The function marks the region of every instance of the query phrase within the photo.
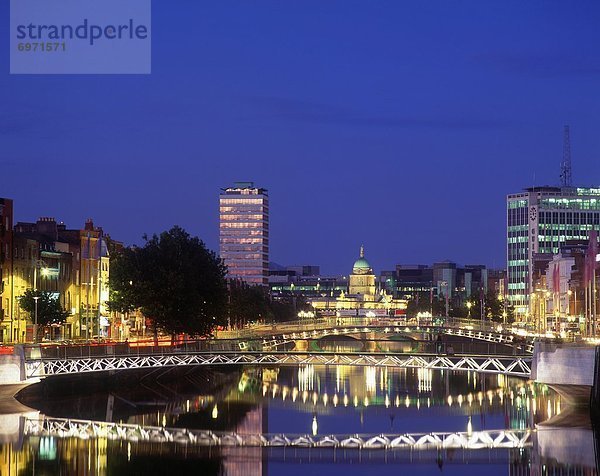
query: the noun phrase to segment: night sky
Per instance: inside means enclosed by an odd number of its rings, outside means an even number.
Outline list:
[[[218,190],[237,181],[250,181],[269,189],[271,204],[271,260],[283,264],[317,264],[324,273],[348,273],[362,243],[376,273],[400,263],[429,263],[443,259],[501,267],[505,266],[505,196],[533,184],[558,184],[564,124],[570,124],[575,184],[600,185],[600,2],[594,1],[245,1],[154,0],[153,5],[152,75],[44,76],[9,75],[8,1],[0,2],[0,67],[0,196],[15,199],[15,220],[31,221],[40,216],[54,216],[75,229],[89,217],[113,236],[128,243],[140,243],[142,234],[159,232],[177,223],[218,249]]]

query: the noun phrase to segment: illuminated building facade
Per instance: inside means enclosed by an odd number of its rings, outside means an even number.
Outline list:
[[[516,315],[522,318],[530,315],[530,295],[533,288],[534,254],[557,254],[561,245],[568,240],[588,240],[590,231],[594,229],[600,231],[600,188],[552,187],[550,186],[526,188],[522,193],[507,195],[507,298],[515,308]]]
[[[267,189],[255,187],[253,182],[236,182],[233,187],[222,189],[220,196],[220,255],[228,269],[228,279],[240,279],[251,285],[268,285],[269,271],[269,204]]]
[[[10,337],[12,332],[11,309],[11,303],[12,297],[11,293],[12,277],[11,261],[12,251],[12,233],[13,211],[13,200],[5,198],[0,198],[0,342],[4,342],[6,334]]]
[[[18,222],[13,228],[10,286],[11,294],[10,307],[12,311],[7,330],[3,336],[5,342],[28,342],[33,338],[32,317],[20,308],[18,300],[29,289],[50,292],[70,314],[63,326],[50,328],[44,337],[57,338],[61,335],[65,338],[90,337],[96,335],[109,336],[109,315],[107,307],[108,295],[109,255],[102,227],[95,227],[92,220],[87,220],[84,229],[67,229],[63,223],[57,223],[54,218],[42,217],[34,223]]]
[[[364,247],[361,245],[359,257],[354,263],[352,273],[349,278],[349,295],[360,295],[364,301],[374,301],[376,297],[376,292],[375,275],[370,265],[364,256]]]
[[[385,288],[377,286],[376,277],[371,266],[365,257],[364,249],[361,245],[359,257],[354,263],[349,279],[348,293],[342,292],[339,296],[323,295],[307,299],[314,309],[326,315],[329,314],[341,316],[378,316],[405,315],[407,301],[403,299],[397,299],[387,292]]]

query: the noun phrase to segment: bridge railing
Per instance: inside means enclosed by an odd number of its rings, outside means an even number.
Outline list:
[[[266,339],[262,340],[245,342],[236,340],[222,341],[208,340],[190,341],[170,346],[131,346],[127,343],[121,343],[98,345],[85,345],[25,346],[24,351],[25,359],[29,361],[36,360],[63,360],[89,358],[117,358],[122,357],[204,353],[209,354],[221,353],[226,354],[254,353],[259,352],[280,353],[329,354],[338,352],[349,354],[376,354],[405,355],[417,354],[440,355],[485,355],[530,356],[527,346],[522,344],[511,344],[481,341],[463,342],[441,341],[398,341],[388,340],[366,341],[353,340],[352,345],[363,343],[363,347],[353,349],[343,344],[323,345],[323,349],[315,348],[303,350],[285,350],[281,345],[289,341]]]
[[[241,329],[225,330],[218,331],[216,337],[220,339],[250,338],[251,336],[311,331],[333,328],[356,327],[410,327],[441,328],[445,327],[460,328],[476,331],[489,332],[501,332],[510,333],[510,327],[497,322],[484,321],[472,319],[444,317],[428,318],[397,318],[344,316],[342,317],[323,317],[310,320],[299,320],[273,324],[256,324]]]

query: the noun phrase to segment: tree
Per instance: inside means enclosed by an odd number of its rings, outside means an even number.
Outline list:
[[[176,226],[170,230],[151,237],[144,236],[145,243],[143,247],[128,247],[116,254],[111,265],[110,288],[110,309],[125,312],[138,308],[145,317],[151,320],[156,335],[159,329],[171,335],[184,333],[194,336],[210,335],[216,325],[225,325],[227,307],[226,268],[214,252],[208,250],[199,238],[191,236],[180,227]]]
[[[267,290],[261,286],[249,286],[248,284],[238,281],[230,281],[230,303],[229,308],[231,323],[237,327],[242,327],[247,323],[251,321],[272,321],[273,317],[273,313]]]
[[[38,337],[41,329],[47,326],[54,324],[60,325],[64,323],[69,315],[69,312],[63,309],[59,301],[55,298],[53,293],[43,291],[28,289],[19,300],[19,304],[22,309],[30,314],[31,322],[35,325],[36,305],[36,296],[37,298],[37,329]]]
[[[484,316],[486,320],[490,320],[498,322],[505,322],[509,323],[514,321],[514,306],[507,301],[504,300],[491,290],[490,290],[485,294],[484,309]],[[471,303],[471,309],[470,316],[474,319],[481,319],[481,293],[473,294],[467,301]],[[505,319],[504,312],[506,312],[506,317]]]
[[[446,302],[444,296],[431,295],[430,291],[426,292],[417,292],[411,296],[407,304],[407,315],[411,317],[415,316],[420,312],[432,312],[432,316],[444,316],[446,312]]]

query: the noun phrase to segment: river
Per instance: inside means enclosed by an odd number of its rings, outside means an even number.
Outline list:
[[[559,396],[547,387],[500,375],[410,369],[340,366],[334,367],[306,366],[274,368],[209,368],[177,369],[81,378],[52,378],[22,391],[17,398],[30,410],[21,410],[18,424],[10,423],[17,415],[5,415],[0,461],[0,475],[57,474],[106,475],[191,474],[214,475],[323,475],[454,474],[459,475],[596,474],[595,434],[586,415],[564,407]],[[58,422],[69,420],[122,423],[147,428],[210,430],[219,434],[280,436],[291,441],[301,436],[319,441],[330,435],[348,442],[354,434],[362,444],[381,434],[390,442],[404,434],[414,442],[430,438],[448,438],[449,433],[465,442],[498,437],[497,429],[521,439],[517,448],[470,448],[423,443],[401,448],[331,448],[206,446],[128,438],[112,439],[100,434],[71,436],[32,431],[29,422],[39,420],[43,416]]]

